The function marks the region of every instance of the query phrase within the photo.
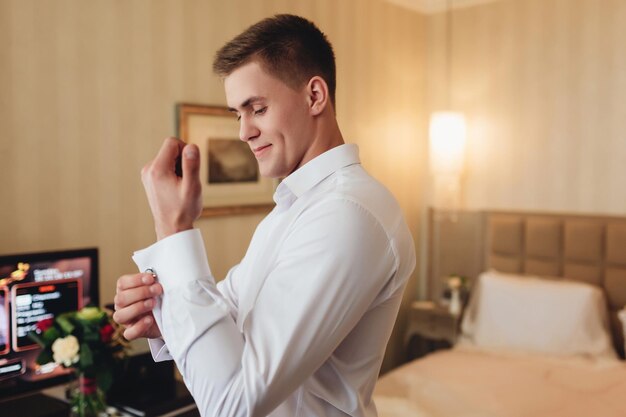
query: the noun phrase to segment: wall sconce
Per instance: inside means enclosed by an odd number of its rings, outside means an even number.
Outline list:
[[[466,128],[465,117],[461,113],[445,111],[433,113],[430,118],[429,135],[429,150],[430,170],[434,178],[433,206],[438,209],[456,211],[460,206],[460,182],[465,160]]]
[[[428,281],[433,287],[427,289],[437,302],[443,302],[443,291],[446,287],[447,277],[441,275],[442,269],[442,230],[448,230],[458,222],[458,211],[461,205],[461,182],[465,161],[466,129],[465,118],[463,114],[449,111],[436,112],[431,115],[429,130],[429,156],[430,170],[433,176],[432,214],[433,218],[430,240],[429,271],[432,278]],[[454,310],[455,304],[450,305],[451,312],[458,312]]]
[[[430,170],[433,176],[432,208],[432,230],[429,231],[430,251],[428,260],[430,277],[429,282],[433,287],[426,290],[439,302],[447,281],[447,277],[442,276],[442,237],[451,235],[441,233],[458,223],[458,212],[461,207],[461,178],[464,170],[465,160],[466,134],[466,124],[464,114],[453,111],[451,66],[452,60],[452,0],[447,0],[445,21],[446,25],[445,49],[446,55],[445,65],[446,111],[435,112],[431,114],[429,128],[429,156]]]

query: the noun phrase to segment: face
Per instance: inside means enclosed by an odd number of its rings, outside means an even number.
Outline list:
[[[312,145],[312,124],[305,87],[298,91],[291,88],[281,81],[265,72],[257,62],[251,62],[238,68],[225,78],[225,91],[229,109],[237,115],[240,123],[240,139],[249,145],[257,160],[261,176],[274,178],[286,177],[310,159],[307,154]]]

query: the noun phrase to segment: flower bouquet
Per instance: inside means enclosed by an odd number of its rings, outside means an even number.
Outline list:
[[[74,415],[82,417],[91,416],[96,416],[106,408],[104,393],[111,387],[113,380],[113,370],[117,361],[124,357],[128,343],[122,335],[123,329],[113,321],[106,312],[97,307],[85,307],[79,311],[64,313],[56,317],[40,321],[37,325],[37,331],[29,333],[30,337],[38,343],[43,349],[37,359],[37,363],[42,365],[53,362],[67,368],[72,368],[78,377],[79,387],[71,392],[71,404]]]

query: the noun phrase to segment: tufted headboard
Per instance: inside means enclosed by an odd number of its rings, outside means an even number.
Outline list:
[[[614,343],[617,351],[624,357],[624,344],[622,327],[616,313],[626,305],[626,217],[618,217],[514,212],[485,212],[483,217],[485,245],[484,267],[506,272],[537,275],[549,278],[559,278],[586,282],[603,288],[607,297]]]

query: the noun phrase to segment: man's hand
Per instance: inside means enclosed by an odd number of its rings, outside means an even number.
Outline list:
[[[142,169],[142,180],[153,216],[158,241],[175,233],[193,228],[193,222],[200,216],[202,208],[201,193],[201,186],[199,176],[200,159],[197,145],[187,144],[175,138],[166,138],[156,158]],[[182,178],[177,176],[175,172],[176,159],[182,152]]]
[[[124,333],[124,337],[129,340],[132,340],[144,337],[149,338],[157,338],[162,336],[157,326],[153,315],[152,310],[156,304],[156,297],[163,293],[162,285],[156,283],[152,274],[146,273],[126,275],[119,278],[117,282],[116,293],[114,300],[115,311],[112,318],[118,323],[126,327]]]

